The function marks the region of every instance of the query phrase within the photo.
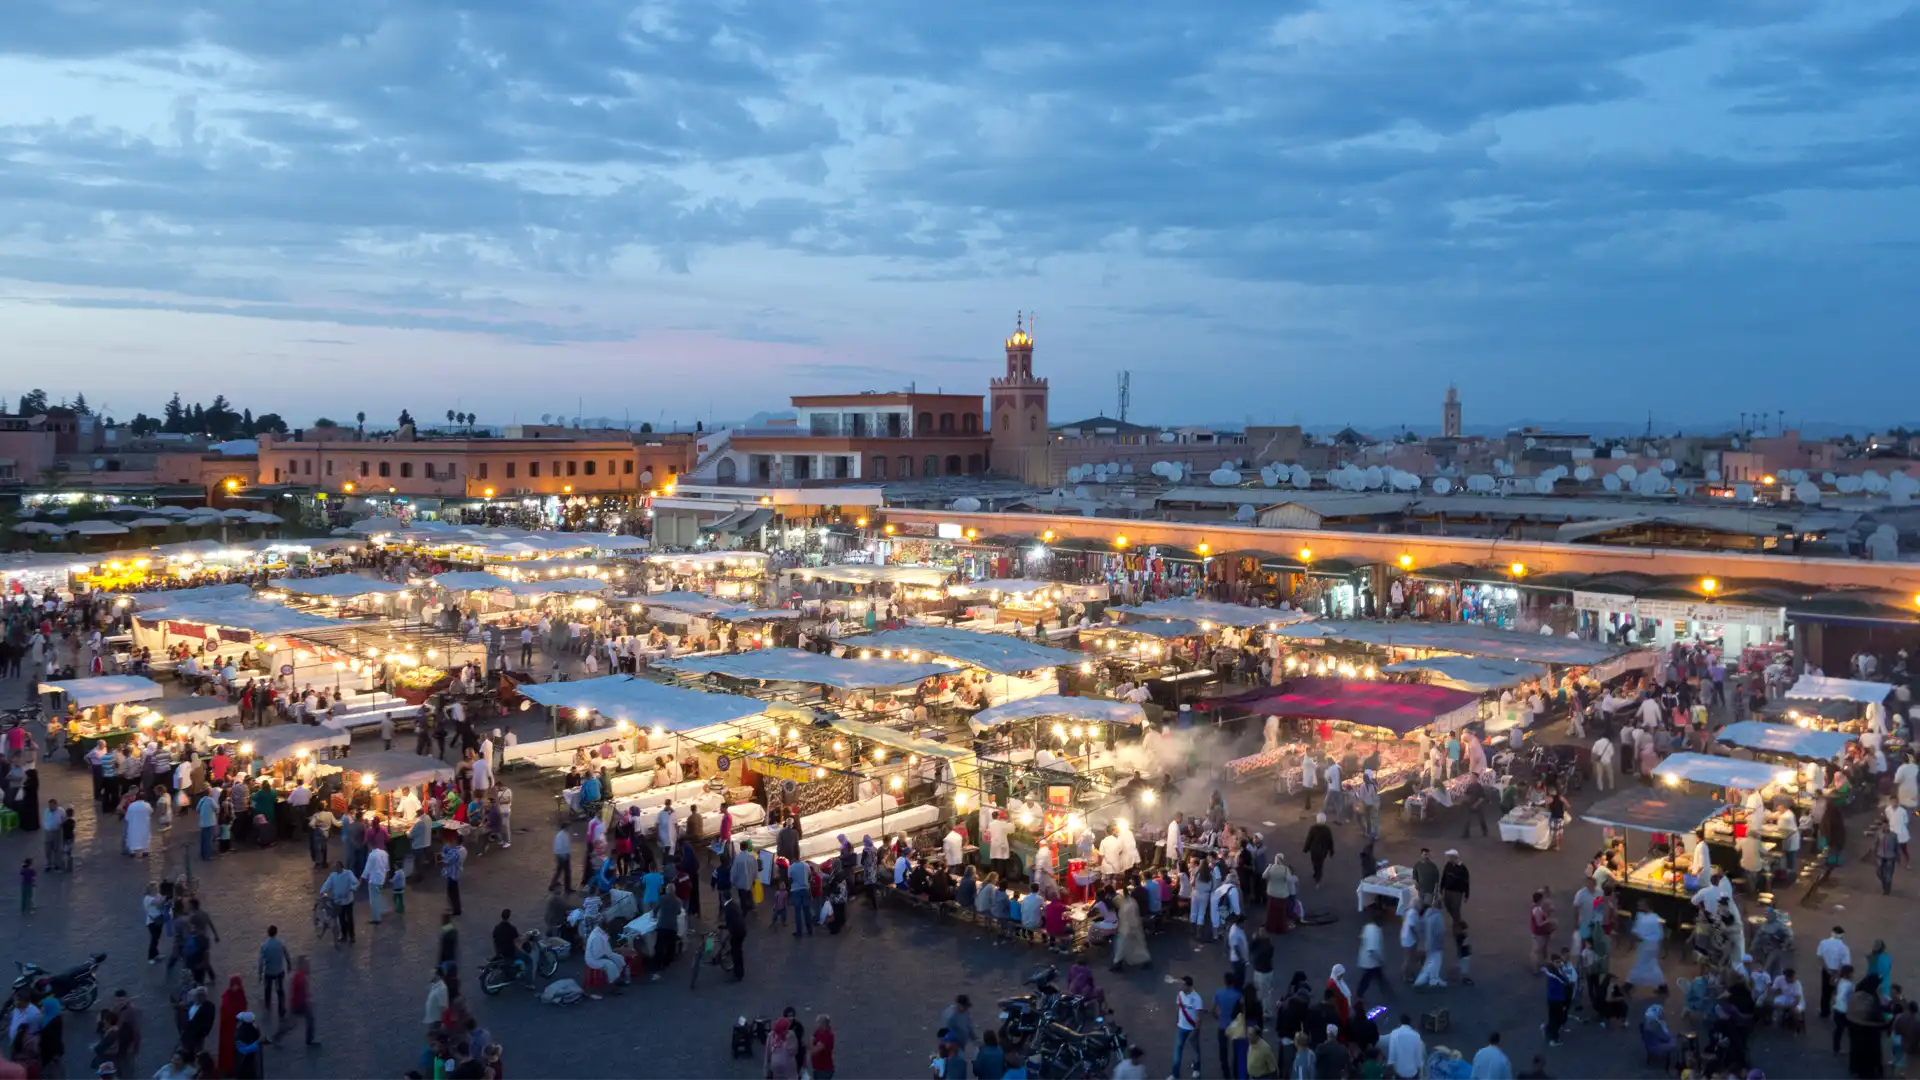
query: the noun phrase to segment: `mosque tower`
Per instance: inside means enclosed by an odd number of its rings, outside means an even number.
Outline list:
[[[999,474],[1024,478],[1037,468],[1044,472],[1045,451],[1048,443],[1048,380],[1033,376],[1031,323],[1020,312],[1016,320],[1016,331],[1005,341],[1006,359],[1006,376],[991,380],[989,422],[992,439],[991,459],[993,471]]]
[[[1461,404],[1456,385],[1449,385],[1443,405],[1442,429],[1441,433],[1444,438],[1457,439],[1461,437]]]

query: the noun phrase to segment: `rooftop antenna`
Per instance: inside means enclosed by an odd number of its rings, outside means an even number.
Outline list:
[[[1130,390],[1130,371],[1124,369],[1118,373],[1118,419],[1124,422],[1127,418],[1130,406],[1131,397]]]

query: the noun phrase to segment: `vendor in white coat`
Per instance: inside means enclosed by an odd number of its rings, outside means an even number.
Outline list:
[[[1010,840],[1010,825],[1006,817],[1006,811],[994,811],[992,819],[988,823],[985,837],[988,844],[988,854],[994,869],[1005,876],[1010,870],[1011,851]]]
[[[1124,856],[1124,844],[1116,825],[1109,825],[1106,836],[1099,842],[1098,848],[1100,872],[1110,877],[1118,877],[1124,874],[1125,869]]]
[[[1120,873],[1124,874],[1138,866],[1140,859],[1137,839],[1130,827],[1130,823],[1123,819],[1116,823],[1117,838],[1121,841],[1119,851]]]
[[[1182,863],[1184,848],[1182,830],[1185,816],[1176,812],[1166,828],[1163,857],[1168,865],[1178,866]]]
[[[948,869],[956,869],[964,865],[964,840],[957,828],[951,827],[942,839],[942,852]]]
[[[1701,882],[1705,882],[1710,865],[1708,847],[1702,832],[1695,832],[1692,837],[1690,853],[1689,874]]]

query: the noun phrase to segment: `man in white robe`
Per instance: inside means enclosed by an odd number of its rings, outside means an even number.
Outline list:
[[[128,807],[124,814],[125,836],[124,848],[127,854],[146,857],[151,843],[151,827],[152,805],[145,800],[135,799]]]

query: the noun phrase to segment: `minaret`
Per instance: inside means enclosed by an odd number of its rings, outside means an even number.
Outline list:
[[[1461,405],[1456,386],[1450,384],[1443,404],[1442,437],[1456,439],[1461,438]]]
[[[1006,340],[1006,376],[991,380],[989,422],[992,439],[991,461],[994,473],[1025,478],[1036,469],[1036,450],[1044,449],[1048,439],[1048,381],[1034,378],[1032,362],[1033,338],[1023,312],[1016,318],[1016,332]],[[1039,461],[1039,471],[1044,472],[1044,461]]]

